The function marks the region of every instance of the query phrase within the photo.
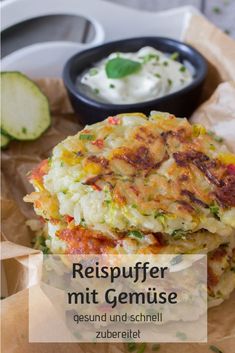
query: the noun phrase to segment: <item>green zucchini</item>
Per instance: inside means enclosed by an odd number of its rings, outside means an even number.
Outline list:
[[[9,137],[1,133],[1,149],[6,148],[7,146],[11,140]]]
[[[1,121],[1,128],[11,137],[16,139],[25,141],[30,140],[35,140],[50,126],[51,120],[48,100],[46,96],[44,95],[36,84],[20,72],[1,72],[1,90],[2,98]]]

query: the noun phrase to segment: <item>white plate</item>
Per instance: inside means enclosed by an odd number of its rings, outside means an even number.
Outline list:
[[[61,42],[53,42],[39,43],[25,47],[10,54],[2,60],[2,70],[17,70],[23,72],[31,77],[60,77],[62,72],[63,67],[68,58],[74,54],[85,49],[108,41],[130,37],[147,36],[163,36],[183,40],[191,15],[199,12],[196,8],[189,6],[183,7],[162,12],[153,12],[141,11],[132,9],[100,0],[66,0],[62,1],[54,0],[43,0],[39,1],[31,0],[5,0],[2,4],[2,30],[6,29],[23,21],[41,16],[62,14],[83,16],[93,23],[95,31],[95,38],[91,43],[87,44],[59,41]]]

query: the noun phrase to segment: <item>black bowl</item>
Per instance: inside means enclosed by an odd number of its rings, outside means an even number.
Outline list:
[[[63,79],[66,87],[73,107],[76,113],[78,113],[83,123],[90,124],[100,121],[111,115],[115,115],[120,113],[139,112],[147,114],[152,110],[164,111],[172,113],[179,117],[189,117],[198,104],[202,88],[207,72],[207,65],[205,60],[199,52],[190,46],[178,41],[172,39],[159,37],[145,37],[141,38],[135,38],[116,41],[108,43],[86,50],[75,55],[66,62],[63,72]],[[135,52],[145,46],[151,46],[165,53],[171,54],[175,52],[179,52],[179,62],[188,61],[194,67],[195,73],[192,83],[186,87],[178,91],[160,98],[145,102],[130,104],[112,104],[98,101],[86,94],[83,89],[79,88],[76,84],[76,78],[95,63],[106,57],[113,52]]]

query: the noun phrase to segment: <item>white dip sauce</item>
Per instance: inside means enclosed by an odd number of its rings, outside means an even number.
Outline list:
[[[106,58],[97,63],[87,72],[81,77],[81,83],[89,87],[100,100],[114,104],[121,104],[138,103],[147,101],[170,94],[183,88],[191,83],[193,79],[192,73],[181,63],[177,61],[177,52],[170,56],[163,53],[151,47],[144,47],[135,53],[112,53]],[[137,66],[135,72],[128,73],[128,67],[125,76],[114,78],[109,78],[107,72],[107,66],[110,60],[119,58],[131,60],[131,66]],[[118,65],[123,69],[123,62],[119,60]],[[113,70],[110,75],[113,76]]]

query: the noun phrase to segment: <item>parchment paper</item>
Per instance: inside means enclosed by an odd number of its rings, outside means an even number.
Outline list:
[[[2,153],[2,241],[1,245],[2,271],[2,295],[9,296],[2,302],[2,345],[4,353],[63,353],[80,353],[84,352],[91,353],[118,353],[127,352],[127,347],[122,344],[44,344],[28,343],[28,287],[34,284],[37,280],[37,271],[33,277],[28,277],[27,259],[28,255],[33,253],[36,258],[38,252],[32,249],[31,243],[34,234],[25,224],[27,219],[36,218],[31,206],[22,201],[23,196],[31,190],[26,175],[40,160],[46,158],[57,143],[69,135],[73,135],[82,127],[79,123],[79,117],[74,115],[62,83],[59,79],[42,79],[37,82],[49,99],[53,118],[52,126],[41,138],[33,142],[11,142],[9,149]],[[205,88],[202,95],[202,102],[214,91],[214,95],[193,114],[192,120],[203,123],[209,128],[222,135],[229,147],[235,151],[235,83],[230,81],[235,80],[235,43],[201,16],[193,16],[186,35],[186,41],[202,52],[209,62],[210,69]],[[229,299],[217,307],[210,309],[208,326],[209,344],[160,344],[160,352],[167,353],[174,353],[211,352],[209,347],[213,344],[225,353],[235,353],[235,292]],[[39,303],[38,307],[46,310],[47,303]],[[144,352],[151,352],[151,345],[149,344]]]

